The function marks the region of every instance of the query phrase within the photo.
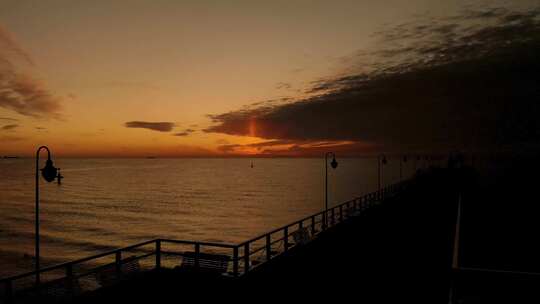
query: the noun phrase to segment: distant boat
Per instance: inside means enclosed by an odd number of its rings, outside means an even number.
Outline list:
[[[148,156],[145,158],[150,159],[154,159],[158,157],[154,156]]]
[[[4,159],[17,159],[20,157],[18,156],[3,156]]]

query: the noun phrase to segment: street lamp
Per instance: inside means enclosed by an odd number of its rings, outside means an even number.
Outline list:
[[[327,222],[328,204],[328,156],[332,155],[331,168],[336,169],[338,165],[338,161],[337,163],[335,156],[335,153],[331,152],[327,152],[325,155],[325,210],[323,223],[324,227],[323,226],[324,230],[327,226]]]
[[[387,164],[387,160],[385,155],[384,154],[380,154],[377,159],[378,161],[378,186],[379,194],[380,196],[381,186],[382,170],[382,166]]]
[[[51,153],[47,146],[42,146],[37,149],[36,156],[35,189],[35,259],[36,281],[36,286],[38,286],[40,282],[40,250],[39,243],[40,245],[39,228],[39,170],[43,178],[48,182],[54,181],[57,176],[58,169],[54,167],[53,163],[51,159]],[[47,159],[45,165],[42,169],[38,169],[39,163],[39,154],[42,149],[45,149],[47,152]]]

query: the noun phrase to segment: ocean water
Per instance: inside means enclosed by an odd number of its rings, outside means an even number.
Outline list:
[[[154,238],[159,238],[236,243],[320,211],[324,208],[324,159],[250,159],[246,158],[228,159],[210,159],[56,159],[55,163],[65,177],[60,185],[40,179],[41,259],[43,266],[64,262]],[[30,256],[34,254],[35,159],[0,159],[0,278],[33,269]],[[337,170],[329,169],[329,206],[347,201],[377,188],[377,160],[370,158],[340,158]],[[399,160],[391,161],[383,170],[383,184],[390,184],[399,180]],[[414,163],[409,161],[403,165],[403,177],[412,175]]]

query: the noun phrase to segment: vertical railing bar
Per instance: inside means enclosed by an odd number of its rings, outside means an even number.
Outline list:
[[[156,254],[155,259],[156,257],[155,264],[155,269],[160,269],[161,267],[161,241],[162,240],[158,239],[156,241],[156,249],[155,247]]]
[[[13,297],[13,287],[12,280],[9,280],[5,281],[5,291],[6,303],[12,303]]]
[[[233,273],[234,277],[237,277],[238,275],[238,267],[239,261],[238,256],[239,258],[238,251],[238,246],[235,246],[233,249]]]
[[[115,254],[115,264],[117,279],[120,279],[122,274],[121,271],[121,261],[122,259],[121,252],[119,249]]]
[[[289,247],[288,238],[289,237],[288,234],[288,227],[285,227],[284,230],[284,251],[287,251]]]
[[[312,235],[316,234],[315,233],[315,216],[312,216],[311,219],[311,225]]]
[[[66,264],[66,273],[67,287],[69,296],[73,296],[74,292],[73,287],[73,269],[72,264],[68,264],[67,266]]]
[[[199,243],[195,243],[195,267],[198,271],[200,264],[200,256],[199,258],[200,252],[200,245]]]
[[[271,236],[272,235],[268,234],[266,236],[266,260],[268,261],[270,260],[272,256],[271,249]]]
[[[244,245],[244,273],[248,273],[248,272],[250,268],[250,244],[249,242]]]

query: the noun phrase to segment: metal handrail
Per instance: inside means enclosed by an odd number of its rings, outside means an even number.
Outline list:
[[[304,218],[261,235],[244,242],[237,245],[237,250],[243,247],[246,252],[240,256],[235,256],[235,263],[244,260],[244,274],[250,270],[262,264],[251,266],[249,257],[265,249],[268,251],[272,249],[273,244],[285,242],[284,251],[297,245],[288,243],[289,238],[295,232],[291,232],[287,229],[298,224],[300,228],[306,220],[311,220],[310,225],[313,232],[317,224],[322,224],[324,220],[317,221],[316,217],[321,215],[330,219],[330,224],[327,228],[334,226],[350,216],[344,209],[348,210],[352,209],[362,211],[377,201],[381,201],[389,195],[396,193],[407,181],[403,181],[396,184],[390,185],[380,190],[369,193],[330,208],[326,211],[322,211]],[[266,244],[260,247],[250,248],[252,243],[256,242],[266,238]],[[281,237],[277,239],[271,240],[272,235],[277,233],[284,233]],[[272,259],[272,254],[267,251],[267,260]],[[234,276],[240,275],[235,271]]]
[[[0,279],[0,282],[4,283],[6,281],[11,281],[19,279],[24,277],[36,275],[38,273],[48,272],[54,270],[67,267],[67,266],[71,266],[104,257],[108,255],[112,255],[118,252],[126,251],[156,242],[156,240],[150,240],[144,242],[113,250],[98,254],[83,258],[72,261],[59,264],[43,268],[37,271],[33,271],[20,274],[5,278]]]

